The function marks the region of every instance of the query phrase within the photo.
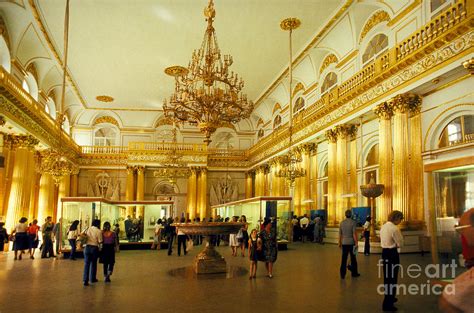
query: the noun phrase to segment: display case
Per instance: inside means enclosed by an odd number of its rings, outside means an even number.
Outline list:
[[[120,243],[138,242],[139,243],[149,243],[153,242],[155,224],[158,219],[162,219],[171,216],[173,209],[173,201],[112,201],[102,198],[80,197],[66,197],[61,199],[62,204],[61,209],[61,232],[60,247],[62,251],[69,251],[71,248],[67,239],[67,231],[74,220],[79,220],[79,230],[82,231],[91,225],[93,219],[99,219],[101,222],[101,229],[105,222],[109,222],[114,230],[116,224],[120,228],[119,235]]]
[[[288,242],[291,234],[291,197],[256,197],[217,205],[211,207],[214,221],[218,215],[224,219],[228,217],[246,215],[249,232],[253,229],[259,229],[265,218],[276,220],[277,230],[277,240],[280,242]]]

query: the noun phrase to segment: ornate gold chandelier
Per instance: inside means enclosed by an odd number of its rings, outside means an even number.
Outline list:
[[[69,0],[67,0],[66,5],[64,35],[64,55],[63,70],[62,93],[62,97],[57,113],[56,124],[58,132],[58,140],[55,146],[41,152],[40,155],[40,159],[37,164],[36,171],[42,174],[49,174],[53,178],[55,185],[59,185],[63,177],[69,175],[78,173],[78,168],[68,157],[61,144],[62,140],[63,125],[65,121],[65,114],[62,113],[64,106],[65,95],[67,62],[68,46],[69,16]]]
[[[229,123],[236,123],[250,116],[254,106],[252,101],[248,100],[246,95],[241,92],[245,82],[229,69],[233,62],[232,55],[224,55],[222,60],[213,25],[215,14],[213,0],[210,0],[204,12],[208,24],[201,47],[193,52],[192,58],[187,68],[180,66],[173,66],[165,69],[165,73],[175,78],[175,90],[169,100],[169,104],[165,99],[163,107],[165,116],[176,122],[186,122],[193,125],[197,125],[206,138],[204,142],[211,143],[210,136],[220,127]]]
[[[153,172],[155,177],[161,177],[167,179],[170,183],[175,184],[178,178],[185,178],[189,177],[190,172],[185,161],[183,159],[183,155],[178,152],[177,147],[177,131],[175,126],[173,129],[173,143],[172,148],[166,156],[162,166]]]
[[[299,19],[295,18],[287,18],[281,22],[280,27],[284,30],[289,32],[289,56],[290,60],[289,67],[289,109],[290,113],[289,124],[289,147],[287,155],[282,156],[280,160],[283,168],[276,173],[276,176],[284,178],[290,187],[294,186],[295,180],[298,178],[306,176],[306,172],[304,168],[300,168],[299,164],[302,160],[301,155],[297,148],[293,147],[293,142],[292,138],[293,132],[293,110],[292,106],[293,102],[292,81],[292,31],[300,26],[301,23]]]

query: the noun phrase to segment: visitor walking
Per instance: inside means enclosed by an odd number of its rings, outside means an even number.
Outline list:
[[[263,258],[262,259],[265,263],[267,271],[267,276],[272,279],[273,275],[273,265],[277,258],[277,251],[276,230],[276,226],[272,223],[270,219],[265,219],[263,226],[263,230],[260,232],[259,237],[262,242],[262,254]]]
[[[103,226],[103,233],[102,231],[103,242],[102,249],[100,257],[100,262],[103,263],[103,273],[105,278],[105,282],[111,282],[110,277],[113,272],[115,261],[116,236],[115,232],[111,231],[111,225],[109,222],[105,222]]]
[[[38,248],[39,242],[39,233],[40,227],[37,225],[38,223],[37,219],[34,219],[32,223],[28,228],[27,231],[29,239],[31,251],[31,258],[34,259],[35,250]]]
[[[31,253],[29,238],[27,234],[27,230],[28,226],[26,222],[27,222],[27,218],[26,217],[22,217],[19,221],[19,222],[15,227],[13,233],[12,231],[12,235],[15,235],[14,242],[14,260],[21,260],[22,258],[22,254],[25,254],[24,250],[28,249],[29,250],[30,258],[32,259],[34,258]],[[20,251],[20,255],[18,257],[18,251]]]
[[[346,274],[346,267],[352,272],[352,277],[357,277],[361,275],[358,272],[358,268],[357,261],[356,257],[354,253],[354,247],[358,247],[358,241],[356,231],[356,222],[351,218],[352,214],[351,210],[346,210],[345,215],[346,219],[340,223],[339,232],[339,247],[342,248],[342,256],[340,268],[340,275],[341,279],[344,279]],[[351,259],[351,263],[348,267],[347,260],[349,254]]]
[[[300,227],[301,237],[302,243],[304,243],[306,238],[308,234],[306,233],[308,232],[309,220],[307,216],[307,214],[304,214],[303,218],[300,219],[299,224],[300,222]]]
[[[179,228],[181,227],[176,227],[177,238],[178,248],[178,256],[182,255],[181,254],[181,245],[183,248],[184,255],[188,254],[187,253],[186,248],[186,241],[187,237],[185,233]],[[180,220],[180,223],[185,223],[186,220],[183,216]]]
[[[76,250],[76,244],[77,238],[79,235],[78,224],[79,226],[79,220],[74,220],[70,227],[67,234],[67,238],[71,247],[71,250],[69,258],[71,260],[76,260],[75,256]]]
[[[237,250],[240,245],[240,244],[237,238],[237,233],[233,233],[229,234],[229,246],[231,247],[232,251],[232,256],[237,256]],[[237,216],[233,216],[231,222],[237,222],[238,219]]]
[[[84,232],[87,237],[86,245],[84,252],[84,261],[83,282],[84,286],[88,286],[89,282],[94,283],[98,281],[96,277],[97,271],[97,262],[99,254],[99,246],[103,240],[102,232],[100,230],[100,220],[96,219],[92,221],[91,227],[87,228]]]
[[[60,234],[61,234],[61,230],[62,218],[60,218],[58,222],[54,225],[53,230],[55,241],[55,247],[56,255],[60,254],[60,249],[59,251],[61,237]]]
[[[42,246],[42,251],[41,258],[46,258],[55,257],[54,252],[52,238],[53,232],[53,228],[54,226],[52,222],[52,218],[53,217],[49,216],[45,219],[45,223],[41,226],[42,232],[42,237],[43,241]]]
[[[161,250],[161,245],[162,233],[163,227],[161,218],[156,221],[154,232],[154,239],[153,243],[151,247],[152,250],[157,249],[157,250]]]
[[[398,275],[400,261],[398,249],[403,245],[403,237],[397,225],[399,225],[403,219],[403,213],[399,211],[395,210],[389,214],[387,222],[380,228],[380,235],[382,251],[382,260],[384,280],[384,298],[382,308],[385,311],[396,311],[397,309],[394,305],[397,300],[396,295]]]
[[[370,232],[371,218],[372,217],[368,216],[363,226],[364,231],[363,234],[365,243],[364,246],[364,255],[366,256],[370,255]]]
[[[171,216],[168,220],[166,227],[166,233],[168,237],[168,256],[170,256],[172,254],[172,250],[173,240],[176,234],[176,230],[174,226],[172,226],[173,222],[173,218]]]
[[[248,253],[250,262],[249,279],[256,278],[257,265],[258,261],[258,253],[260,253],[262,249],[262,243],[261,239],[258,238],[258,233],[256,229],[253,229],[251,232],[250,237],[248,241]]]

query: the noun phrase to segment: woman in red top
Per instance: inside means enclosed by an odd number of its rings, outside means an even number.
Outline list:
[[[33,259],[34,259],[34,254],[37,247],[38,249],[39,240],[38,233],[40,229],[41,228],[37,225],[38,223],[37,219],[34,219],[32,223],[27,229],[28,237],[29,237],[30,245],[32,250],[30,258]]]

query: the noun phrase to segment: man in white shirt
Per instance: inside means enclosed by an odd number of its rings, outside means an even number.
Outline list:
[[[309,220],[306,213],[305,215],[304,213],[303,219],[302,217],[300,221],[301,233],[302,243],[306,242],[305,241],[305,237],[307,236],[307,229],[309,224]]]
[[[92,284],[98,281],[96,277],[97,269],[97,262],[99,254],[99,244],[101,244],[103,240],[102,232],[100,229],[100,220],[96,219],[92,221],[92,225],[84,232],[87,236],[87,240],[84,252],[84,263],[85,263],[83,275],[83,282],[84,286],[89,286],[89,278]]]
[[[382,307],[383,311],[396,311],[397,309],[393,304],[398,300],[395,296],[397,287],[398,272],[400,260],[398,250],[403,244],[403,237],[397,226],[403,219],[403,213],[399,211],[395,210],[389,214],[387,222],[381,227],[380,234],[382,253],[382,261],[384,277],[384,291],[385,295]]]

